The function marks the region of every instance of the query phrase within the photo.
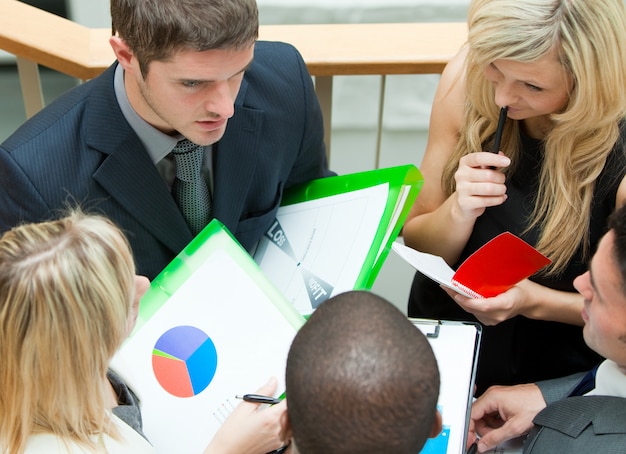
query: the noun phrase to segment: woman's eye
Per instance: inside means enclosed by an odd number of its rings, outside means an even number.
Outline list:
[[[526,85],[530,90],[535,91],[542,91],[542,89],[541,88],[531,84],[527,83],[526,84]]]

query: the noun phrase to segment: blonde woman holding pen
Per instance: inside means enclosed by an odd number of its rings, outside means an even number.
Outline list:
[[[623,0],[472,0],[468,13],[469,41],[444,70],[433,102],[428,144],[420,167],[426,181],[403,229],[404,240],[410,247],[439,255],[454,267],[497,234],[510,230],[552,259],[552,265],[497,297],[479,300],[448,294],[422,275],[416,273],[409,302],[409,316],[477,320],[485,325],[477,381],[479,395],[491,384],[513,384],[550,378],[588,369],[599,359],[584,343],[581,333],[583,298],[574,291],[573,279],[584,271],[605,228],[608,215],[625,200],[626,148],[625,142],[626,88],[626,14]],[[507,106],[508,110],[498,154],[491,153],[500,109]]]

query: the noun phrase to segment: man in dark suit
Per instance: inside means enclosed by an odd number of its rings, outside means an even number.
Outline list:
[[[584,324],[583,335],[587,344],[606,359],[590,372],[536,383],[509,387],[493,386],[474,402],[471,415],[473,429],[469,438],[479,435],[478,450],[482,452],[506,440],[530,433],[524,443],[524,453],[538,454],[560,452],[569,454],[623,452],[626,448],[626,339],[626,207],[621,207],[609,220],[609,230],[601,240],[587,272],[576,279],[573,284],[585,299],[582,314]]]
[[[69,91],[37,114],[0,145],[0,233],[21,222],[34,222],[59,216],[67,207],[78,203],[85,211],[103,213],[119,225],[129,237],[139,272],[153,279],[197,233],[188,225],[171,192],[176,180],[176,166],[171,151],[182,138],[202,147],[202,174],[210,203],[209,214],[223,223],[249,251],[272,223],[285,189],[332,173],[327,169],[321,113],[310,76],[299,53],[288,44],[258,42],[258,13],[255,0],[163,0],[157,1],[111,0],[111,11],[114,34],[109,40],[118,60],[102,75]]]

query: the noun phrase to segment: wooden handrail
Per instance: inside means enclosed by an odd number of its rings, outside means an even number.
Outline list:
[[[465,23],[452,22],[448,23],[352,24],[280,25],[260,26],[260,39],[289,42],[295,46],[302,54],[310,73],[315,76],[417,74],[431,74],[440,73],[451,57],[457,53],[467,36],[467,27]]]
[[[466,39],[466,23],[453,22],[448,23],[358,24],[270,25],[260,26],[260,39],[289,42],[297,47],[302,54],[312,76],[380,74],[418,74],[439,73]],[[16,0],[0,0],[0,48],[19,57],[23,57],[68,75],[84,80],[95,77],[113,62],[114,56],[108,43],[109,29],[91,29]]]
[[[68,75],[84,80],[92,78],[102,72],[113,60],[114,56],[106,38],[111,32],[104,29],[91,29],[16,0],[0,0],[0,48],[18,57],[24,58]]]
[[[300,51],[311,75],[315,76],[316,90],[324,114],[325,142],[330,150],[330,140],[332,105],[332,77],[340,75],[382,75],[378,122],[379,132],[377,154],[378,164],[384,97],[385,76],[396,74],[435,74],[440,72],[465,41],[467,36],[466,24],[461,22],[442,23],[269,25],[260,26],[259,39],[291,43]],[[108,43],[110,29],[86,27],[16,0],[0,0],[0,48],[16,56],[27,117],[31,116],[44,106],[37,65],[42,65],[67,75],[83,80],[94,78],[106,69],[114,60],[114,54]]]

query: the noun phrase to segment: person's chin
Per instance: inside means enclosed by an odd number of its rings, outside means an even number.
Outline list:
[[[583,326],[583,338],[588,347],[594,350],[595,351],[597,351],[594,346],[593,337],[591,333],[590,334],[590,329],[588,325],[587,324]]]

